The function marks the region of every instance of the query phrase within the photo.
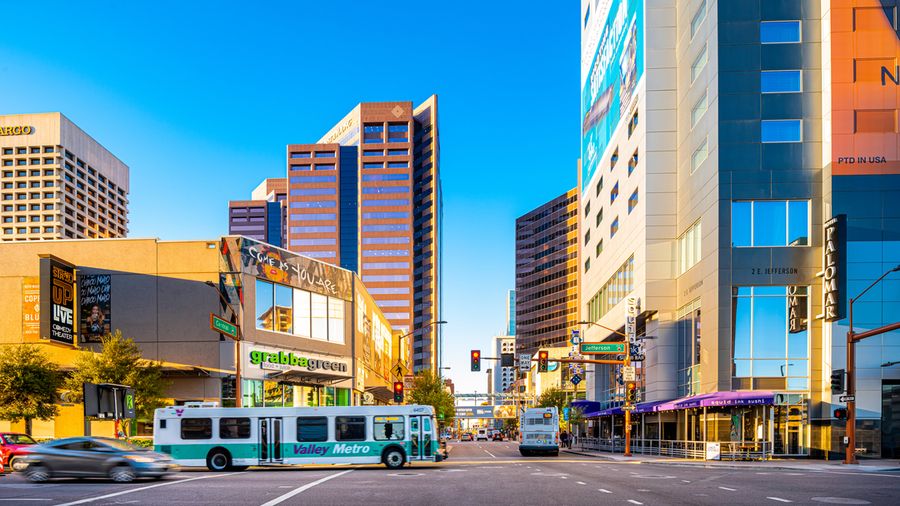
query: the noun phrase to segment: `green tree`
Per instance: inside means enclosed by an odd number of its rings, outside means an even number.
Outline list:
[[[70,398],[76,402],[81,402],[83,383],[110,383],[128,385],[135,389],[135,406],[137,418],[143,420],[150,420],[153,416],[153,410],[163,405],[163,396],[169,383],[162,376],[161,363],[143,359],[140,348],[131,338],[124,337],[121,331],[117,330],[102,337],[102,344],[99,352],[83,351],[75,361],[75,371],[66,379],[65,387],[70,393]]]
[[[33,419],[48,420],[58,414],[57,396],[62,383],[62,376],[56,364],[50,361],[38,347],[31,345],[5,346],[0,354],[0,419],[16,422],[24,419],[27,433],[31,435]]]
[[[407,404],[429,405],[434,407],[435,413],[440,424],[446,426],[451,424],[455,417],[455,405],[454,398],[445,387],[442,379],[438,376],[429,370],[424,370],[415,375],[412,390],[407,396]]]
[[[563,409],[569,406],[571,395],[567,392],[559,388],[554,387],[544,391],[538,399],[537,404],[538,407],[557,407],[561,426],[564,422],[563,417]],[[569,430],[575,425],[580,424],[583,420],[583,416],[581,410],[574,408],[570,408],[568,418],[568,424]]]

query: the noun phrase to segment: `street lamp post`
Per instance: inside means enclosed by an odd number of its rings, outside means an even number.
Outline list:
[[[231,308],[235,319],[235,323],[237,327],[237,331],[236,336],[232,338],[234,342],[235,378],[235,406],[239,408],[242,407],[242,379],[241,366],[240,345],[242,328],[239,314],[234,310],[217,285],[211,281],[206,281],[205,284],[215,290],[223,304],[227,307]]]
[[[631,456],[630,442],[631,440],[631,404],[628,395],[628,388],[626,381],[625,394],[624,417],[625,442],[623,456]],[[630,367],[630,341],[626,334],[610,328],[595,322],[585,321],[580,321],[579,325],[594,325],[624,337],[625,349],[625,354],[623,363],[623,367]]]
[[[855,454],[856,439],[855,428],[856,415],[855,402],[855,343],[871,336],[878,335],[900,328],[900,322],[879,327],[868,331],[857,333],[853,331],[853,304],[867,292],[891,273],[900,271],[900,265],[898,265],[883,274],[860,293],[857,297],[849,299],[848,308],[848,322],[846,364],[846,393],[848,397],[847,404],[847,421],[846,425],[847,441],[844,464],[858,464]]]

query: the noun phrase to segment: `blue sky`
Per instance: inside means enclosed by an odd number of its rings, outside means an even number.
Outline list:
[[[131,167],[130,236],[201,240],[227,232],[227,200],[246,198],[262,178],[283,176],[285,144],[315,141],[359,101],[423,100],[434,92],[439,98],[442,179],[445,206],[444,269],[445,362],[460,391],[485,391],[485,375],[468,372],[468,349],[487,349],[490,337],[504,329],[506,291],[514,286],[514,218],[575,186],[579,145],[579,6],[577,2],[339,2],[266,2],[266,9],[250,9],[246,3],[157,2],[142,8],[129,2],[92,2],[92,9],[69,2],[33,2],[6,3],[4,29],[0,44],[0,114],[61,111]],[[52,23],[34,13],[54,13]]]

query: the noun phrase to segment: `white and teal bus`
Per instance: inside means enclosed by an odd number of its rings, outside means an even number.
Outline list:
[[[529,408],[525,410],[520,419],[520,438],[519,451],[524,456],[540,453],[559,455],[559,423],[558,410],[555,406],[546,408]]]
[[[411,462],[439,462],[443,457],[439,450],[433,407],[418,405],[362,406],[306,408],[234,408],[173,406],[157,409],[154,418],[154,450],[171,456],[177,464],[184,466],[205,466],[214,471],[242,469],[252,465],[307,464],[365,464],[382,463],[393,470]]]

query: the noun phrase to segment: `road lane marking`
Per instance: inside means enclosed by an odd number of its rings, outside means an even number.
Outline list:
[[[46,498],[0,498],[0,502],[5,501],[9,502],[30,501],[51,501],[54,499]]]
[[[642,505],[644,504],[640,502],[632,499],[628,499],[628,502],[637,505]]]
[[[688,480],[680,480],[685,483],[690,483],[690,481]]]
[[[732,491],[736,491],[736,489],[722,486],[719,486],[718,488],[723,490]]]
[[[487,450],[485,449],[484,451],[493,458],[496,458],[496,456]]]
[[[794,502],[790,500],[777,497],[767,497],[767,499],[787,503],[789,503]]]
[[[187,482],[205,479],[226,477],[232,475],[243,474],[243,472],[232,473],[212,475],[208,475],[166,482],[128,490],[118,492],[90,498],[83,499],[58,505],[59,506],[71,506],[88,503],[110,498],[132,493],[165,486],[174,485]]]
[[[577,481],[576,483],[580,485],[586,485],[586,483],[581,481]]]
[[[279,504],[284,501],[320,484],[349,473],[353,471],[353,469],[347,470],[327,476],[320,479],[297,488],[285,494],[263,504],[262,506],[273,506]]]
[[[607,494],[612,494],[612,492],[606,489],[601,488],[597,490],[599,491]]]

